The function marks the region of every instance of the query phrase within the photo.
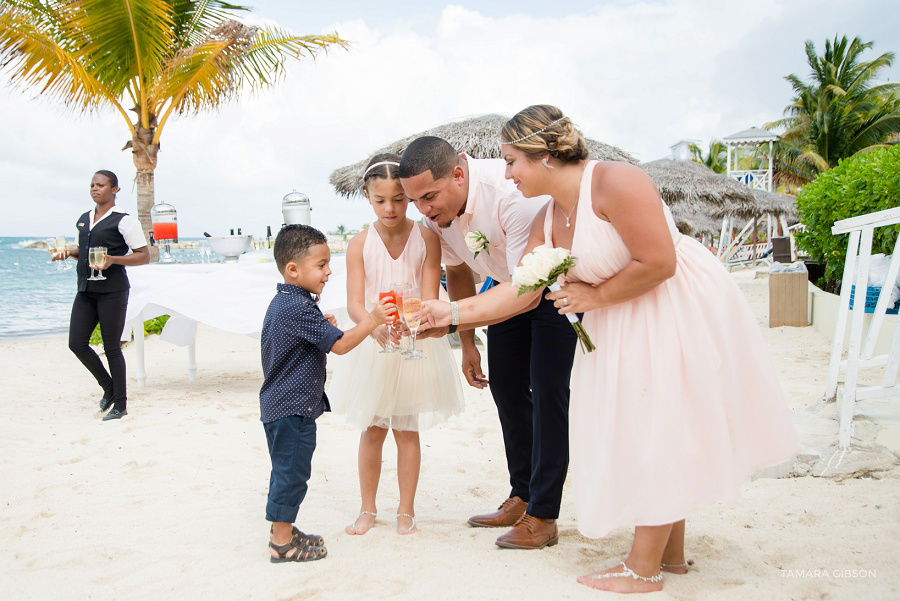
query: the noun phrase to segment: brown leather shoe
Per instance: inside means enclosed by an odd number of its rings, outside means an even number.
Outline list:
[[[546,546],[552,546],[558,543],[558,529],[555,519],[544,519],[524,514],[511,530],[497,539],[496,544],[502,548],[525,549],[540,549]]]
[[[479,515],[469,518],[468,522],[471,526],[478,527],[509,527],[515,525],[525,513],[528,504],[516,495],[504,501],[495,513]]]

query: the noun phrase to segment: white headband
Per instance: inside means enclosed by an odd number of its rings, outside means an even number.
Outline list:
[[[505,142],[501,140],[501,145],[504,144],[513,145],[518,143],[524,140],[543,132],[552,126],[566,118],[567,117],[563,116],[553,121],[546,126],[532,133],[522,137],[516,140]]]
[[[383,165],[393,165],[399,167],[399,163],[395,161],[383,161],[372,164],[368,167],[363,174],[363,178],[374,168]]]

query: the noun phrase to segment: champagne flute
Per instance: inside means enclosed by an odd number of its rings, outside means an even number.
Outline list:
[[[422,309],[422,303],[420,290],[416,287],[410,286],[405,292],[403,299],[403,307],[404,319],[412,334],[412,349],[410,354],[405,360],[411,360],[426,359],[426,356],[416,349],[416,337],[418,328],[420,324],[420,319],[414,315]]]
[[[210,246],[208,240],[203,239],[198,242],[198,247],[200,254],[200,263],[210,263],[211,253]]]
[[[385,347],[380,353],[395,353],[400,350],[394,346],[392,336],[395,324],[399,322],[399,304],[397,300],[398,294],[393,290],[389,290],[385,291],[379,292],[379,302],[386,298],[387,298],[398,307],[394,310],[394,319],[387,325],[389,338]]]
[[[55,249],[57,254],[65,256],[63,260],[57,262],[57,270],[64,270],[71,269],[68,259],[65,255],[67,250],[66,243],[66,239],[63,235],[55,238]]]
[[[403,303],[406,292],[412,285],[408,283],[394,283],[392,286],[396,293],[397,304],[398,308],[399,318],[398,324],[402,321],[405,325],[405,317],[403,311]],[[408,355],[412,352],[411,347],[411,338],[407,336],[407,343],[406,348],[401,350],[401,354]],[[398,345],[402,348],[402,342]]]
[[[50,238],[46,240],[48,250],[51,254],[50,260],[48,260],[47,264],[51,264],[54,263],[53,254],[55,251],[55,238]],[[59,270],[59,266],[57,262],[56,270]]]
[[[91,281],[97,281],[106,280],[99,268],[105,262],[107,254],[107,247],[90,247],[88,261],[92,271],[92,275],[87,279]],[[93,273],[94,269],[98,272],[96,276]]]

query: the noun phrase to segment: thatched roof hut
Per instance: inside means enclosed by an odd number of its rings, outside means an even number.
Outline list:
[[[736,181],[716,173],[704,165],[695,161],[685,161],[662,159],[640,165],[656,183],[664,200],[675,213],[676,206],[680,215],[704,214],[716,217],[719,213],[739,216],[746,214],[753,215],[755,211],[755,201],[750,189]]]
[[[447,140],[457,151],[464,152],[475,158],[500,158],[499,134],[501,127],[509,118],[495,114],[488,114],[443,125],[400,139],[377,150],[369,156],[387,151],[401,155],[411,141],[422,136],[436,136]],[[368,157],[358,162],[338,169],[331,173],[330,182],[339,194],[348,198],[361,194],[362,177]],[[620,149],[592,139],[586,139],[591,159],[622,161],[637,165],[638,161],[633,157]]]

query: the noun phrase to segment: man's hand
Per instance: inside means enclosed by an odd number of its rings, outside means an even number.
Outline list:
[[[449,327],[428,327],[423,330],[421,324],[417,336],[417,340],[420,340],[428,338],[437,338],[445,336],[449,333]]]
[[[469,385],[479,389],[484,389],[489,383],[485,377],[481,367],[481,354],[473,344],[465,344],[462,349],[462,371]]]

